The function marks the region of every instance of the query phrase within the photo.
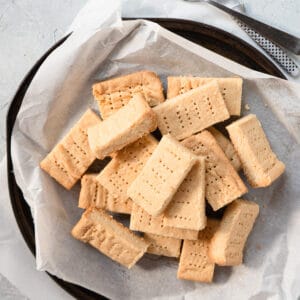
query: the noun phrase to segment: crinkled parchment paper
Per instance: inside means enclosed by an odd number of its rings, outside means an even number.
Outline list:
[[[141,20],[121,22],[118,3],[107,5],[108,1],[94,1],[90,6],[83,10],[73,25],[74,32],[65,43],[52,53],[39,70],[28,91],[19,112],[13,134],[13,158],[17,181],[31,207],[35,225],[38,270],[45,270],[63,279],[80,285],[115,299],[167,298],[172,299],[241,299],[294,299],[300,295],[300,241],[299,237],[300,225],[300,86],[289,82],[247,69],[169,32],[155,24]],[[156,71],[165,82],[167,75],[224,76],[240,76],[244,77],[243,106],[248,103],[251,113],[255,113],[261,121],[274,150],[286,165],[286,173],[269,188],[252,190],[244,197],[260,204],[261,211],[247,244],[244,264],[233,268],[217,267],[212,285],[176,280],[177,260],[147,255],[130,271],[113,262],[92,248],[72,238],[69,232],[83,212],[77,206],[79,184],[69,193],[39,168],[39,163],[53,147],[67,132],[88,107],[96,108],[91,91],[91,85],[97,81],[143,69]]]

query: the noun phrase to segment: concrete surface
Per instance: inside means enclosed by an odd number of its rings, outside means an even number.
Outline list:
[[[0,147],[0,161],[3,158],[5,151],[4,147],[5,143],[5,118],[7,109],[10,101],[23,77],[38,58],[53,44],[62,36],[76,14],[84,4],[86,0],[67,0],[63,1],[57,0],[46,1],[42,0],[0,0]],[[248,14],[272,25],[276,26],[293,34],[300,36],[300,0],[245,0],[244,3]],[[29,299],[24,295],[15,286],[0,274],[0,299]],[[134,8],[134,0],[130,1],[126,0],[126,5],[130,5]],[[48,299],[52,299],[51,295],[51,290]],[[47,278],[44,280],[51,280]]]

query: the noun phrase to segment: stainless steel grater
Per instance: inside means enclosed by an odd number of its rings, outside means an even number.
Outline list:
[[[268,54],[289,74],[294,77],[298,76],[300,72],[298,67],[294,60],[288,56],[287,52],[282,47],[286,48],[295,53],[300,55],[300,39],[285,32],[266,24],[252,18],[244,14],[244,5],[240,1],[234,0],[224,0],[220,1],[216,0],[183,0],[189,2],[203,2],[213,6],[229,14],[248,35],[255,42]],[[280,45],[281,47],[274,43],[268,38],[266,36],[270,37]]]
[[[262,48],[288,73],[294,77],[298,76],[299,74],[299,69],[295,62],[289,57],[283,49],[276,45],[274,43],[258,33],[242,22],[236,19],[235,20],[240,27],[247,33],[249,37],[253,40]]]

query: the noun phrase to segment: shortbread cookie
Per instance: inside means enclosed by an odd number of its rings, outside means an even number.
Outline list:
[[[206,225],[205,204],[205,158],[199,156],[198,162],[193,166],[191,170],[178,189],[168,206],[164,212],[164,224],[168,226],[187,229],[199,230],[203,229]]]
[[[138,231],[155,234],[167,237],[171,237],[181,239],[196,240],[198,237],[198,232],[200,231],[195,230],[183,229],[172,227],[166,226],[164,225],[163,214],[157,217],[153,217],[140,207],[134,203],[133,203],[131,215],[130,220],[130,229],[133,230]]]
[[[108,192],[96,181],[97,174],[85,174],[81,179],[81,187],[79,197],[78,207],[83,208],[81,209],[86,209],[90,207],[94,207],[99,208],[106,209]]]
[[[97,179],[109,192],[113,196],[121,200],[125,200],[128,199],[127,192],[129,185],[133,182],[140,172],[146,162],[152,154],[154,150],[158,144],[157,140],[151,135],[147,135],[117,152],[112,160],[106,166],[100,173]]]
[[[216,81],[214,80],[205,85],[187,92],[174,98],[172,98],[157,106],[153,109],[157,115],[158,127],[162,134],[170,133],[173,136],[179,140],[186,138],[204,129],[229,118],[230,116]]]
[[[180,185],[197,160],[197,156],[180,144],[179,142],[169,135],[164,135],[155,149],[152,155],[148,160],[142,170],[129,187],[126,194],[137,204],[147,211],[150,215],[157,216],[162,213],[171,200],[177,189]]]
[[[213,127],[210,127],[208,130],[214,137],[215,138],[225,154],[237,172],[238,171],[241,169],[241,162],[238,155],[233,146],[230,140],[226,137],[218,130]]]
[[[242,263],[243,259],[243,250],[248,237],[253,227],[256,218],[259,212],[259,207],[255,202],[239,199],[231,203],[226,209],[218,229],[212,239],[209,249],[209,256],[212,261],[219,265],[228,266],[238,265]]]
[[[191,149],[194,154],[204,156],[206,157],[206,198],[214,210],[217,210],[231,202],[247,192],[247,188],[235,170],[215,139],[209,131],[204,131],[186,139],[181,143],[189,149]]]
[[[144,254],[146,252],[149,245],[145,240],[135,235],[131,231],[102,210],[95,208],[90,208],[84,212],[80,220],[72,230],[72,234],[75,238],[91,245],[101,252],[115,261],[129,268],[131,268]]]
[[[102,159],[114,152],[119,150],[151,132],[155,130],[157,126],[157,122],[155,114],[141,95],[135,95],[129,103],[101,123],[88,129],[88,138],[90,147],[97,157],[98,159]]]
[[[135,94],[140,93],[142,94],[151,107],[156,105],[164,101],[163,89],[162,84],[158,76],[154,72],[148,71],[142,71],[138,72],[100,82],[93,85],[93,93],[98,103],[102,118],[105,119],[125,105],[132,99]]]
[[[217,229],[219,225],[219,221],[214,219],[208,219],[206,228],[199,232],[199,236],[198,240],[194,241],[188,240],[184,240],[182,249],[180,259],[177,276],[180,279],[190,280],[204,282],[212,282],[214,271],[215,266],[214,262],[211,262],[208,256],[209,246],[212,237]]]
[[[161,235],[152,234],[148,233],[144,233],[144,240],[150,244],[147,250],[147,253],[164,256],[173,257],[179,257],[180,253],[181,241],[183,240],[174,238],[161,236]]]
[[[115,213],[130,214],[132,206],[132,202],[129,198],[127,199],[121,199],[117,197],[114,197],[96,180],[97,174],[87,174],[82,177],[81,182],[81,187],[78,207],[85,209],[92,207],[101,208]]]
[[[63,140],[59,142],[40,164],[40,167],[45,171],[59,183],[67,189],[71,189],[74,185],[81,177],[96,158],[89,146],[88,142],[87,129],[91,126],[102,123],[100,119],[92,110],[88,109],[81,118],[63,139]]]
[[[241,109],[242,85],[242,78],[212,78],[190,77],[168,77],[168,86],[167,99],[172,98],[180,94],[182,94],[190,90],[206,84],[212,81],[212,80],[216,80],[218,84],[228,110],[230,115],[240,115]]]
[[[268,186],[278,178],[285,170],[285,164],[278,160],[278,159],[272,150],[259,120],[252,113],[234,122],[225,128],[229,131],[230,138],[237,152],[242,163],[242,167],[247,178],[252,187],[264,187]]]

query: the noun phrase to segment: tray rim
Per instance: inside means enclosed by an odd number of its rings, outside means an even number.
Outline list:
[[[11,153],[11,137],[16,118],[26,92],[39,68],[50,54],[57,48],[65,42],[72,33],[70,33],[59,40],[44,53],[34,64],[24,77],[19,85],[15,94],[11,101],[6,117],[6,142],[7,164],[7,174],[9,194],[10,200],[16,221],[27,246],[35,257],[35,246],[33,222],[32,222],[30,209],[24,198],[21,190],[18,186],[15,179]],[[199,31],[204,30],[214,32],[240,44],[245,49],[259,56],[264,67],[266,63],[273,73],[272,75],[277,76],[281,78],[286,79],[285,75],[280,70],[270,59],[254,47],[238,37],[228,32],[213,26],[199,22],[190,20],[171,18],[141,18],[145,20],[155,22],[164,27],[162,24],[173,23],[189,26],[195,30],[198,29]],[[57,284],[67,292],[74,297],[82,299],[107,299],[106,297],[69,282],[67,282],[47,272],[46,272]],[[125,18],[122,20],[133,20],[137,18]],[[16,200],[19,196],[24,203],[20,203],[20,199]],[[21,220],[26,220],[26,224]]]

